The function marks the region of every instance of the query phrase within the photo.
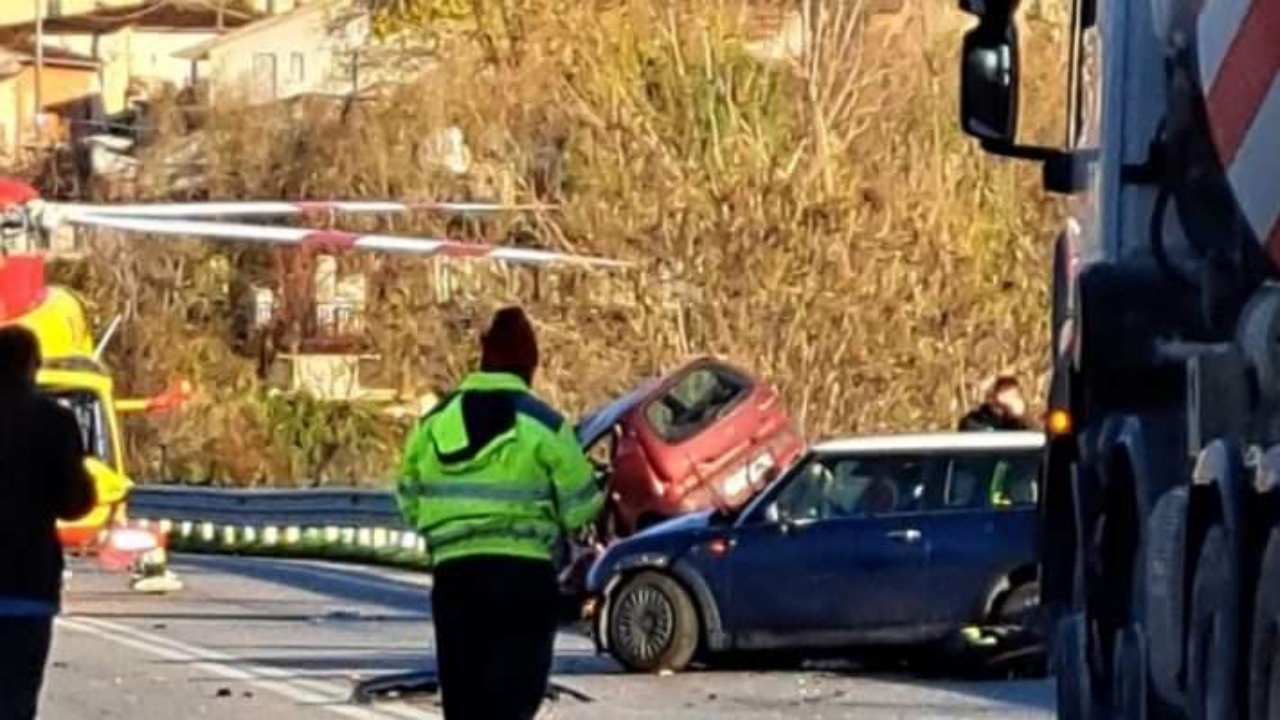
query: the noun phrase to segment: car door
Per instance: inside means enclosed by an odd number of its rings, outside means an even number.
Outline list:
[[[766,647],[838,644],[896,630],[913,622],[927,601],[925,537],[917,521],[923,485],[935,466],[928,458],[913,455],[825,457],[812,455],[781,479],[754,517],[745,518],[737,528],[728,555],[730,600],[721,610],[728,627],[742,647]]]
[[[945,476],[937,488],[927,494],[928,563],[931,591],[937,599],[928,616],[933,623],[953,626],[982,620],[988,602],[1001,580],[1017,569],[1034,567],[1037,554],[1037,499],[1039,456],[1034,451],[983,450],[955,452],[950,456]]]

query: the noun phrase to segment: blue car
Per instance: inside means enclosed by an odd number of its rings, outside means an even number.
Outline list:
[[[991,638],[980,629],[1017,626],[1037,602],[1037,493],[1043,434],[1027,432],[968,432],[841,439],[817,444],[738,513],[705,512],[664,522],[609,548],[592,567],[587,581],[589,617],[597,646],[633,671],[681,670],[697,657],[711,660],[728,650],[825,650],[878,645],[924,645],[963,636],[979,643]]]

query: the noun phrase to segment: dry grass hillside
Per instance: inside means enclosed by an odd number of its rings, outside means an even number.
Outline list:
[[[545,364],[537,384],[549,399],[575,413],[694,353],[729,357],[776,382],[812,437],[859,431],[950,427],[992,372],[1012,371],[1038,386],[1045,363],[1047,257],[1060,208],[1042,198],[1036,168],[985,157],[956,129],[956,73],[961,15],[949,1],[907,0],[901,15],[864,24],[850,3],[817,0],[810,6],[807,51],[797,62],[764,64],[747,53],[760,15],[740,0],[466,3],[451,23],[440,68],[419,83],[341,112],[210,109],[204,129],[213,197],[434,197],[491,191],[560,201],[561,210],[532,218],[498,218],[488,225],[493,237],[520,235],[545,246],[630,259],[638,269],[622,273],[468,267],[444,274],[431,261],[364,257],[354,260],[387,281],[374,297],[368,338],[389,381],[408,394],[448,386],[473,363],[478,327],[498,304],[527,304],[541,331]],[[204,394],[179,417],[131,425],[136,475],[243,483],[344,482],[391,475],[403,430],[363,407],[335,407],[265,394],[253,359],[233,353],[234,314],[227,300],[234,273],[264,272],[269,255],[195,244],[106,247],[72,279],[103,314],[122,307],[128,320],[111,355],[127,387],[147,391],[175,372],[195,378]],[[1050,2],[1025,21],[1026,83],[1040,103],[1023,114],[1044,135],[1056,118],[1062,32]],[[421,163],[423,139],[452,122],[464,128],[483,174],[460,181]],[[428,216],[365,222],[364,227],[440,232],[439,220]],[[415,0],[398,0],[378,28],[412,35],[418,25],[394,22]]]

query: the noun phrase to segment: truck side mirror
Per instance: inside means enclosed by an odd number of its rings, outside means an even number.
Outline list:
[[[1021,0],[960,0],[959,7],[965,12],[980,18],[1001,17],[1012,17],[1016,12]]]
[[[961,118],[964,131],[988,144],[1000,146],[1013,145],[1017,135],[1019,95],[1019,68],[1018,33],[1011,16],[1005,15],[1003,21],[988,17],[977,27],[969,31],[964,37],[962,59]]]

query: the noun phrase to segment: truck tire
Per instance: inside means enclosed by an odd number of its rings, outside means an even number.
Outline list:
[[[1270,534],[1259,574],[1251,636],[1249,680],[1249,720],[1269,720],[1280,716],[1280,529],[1274,529]]]
[[[1177,487],[1160,497],[1148,518],[1145,546],[1145,599],[1142,620],[1149,645],[1148,658],[1152,689],[1162,705],[1179,708],[1185,700],[1179,681],[1184,657],[1184,561],[1187,511],[1189,494],[1187,487]]]
[[[1238,682],[1237,661],[1240,644],[1239,601],[1242,587],[1237,559],[1232,551],[1227,530],[1220,522],[1211,528],[1204,541],[1196,566],[1187,647],[1188,669],[1187,678],[1188,714],[1191,720],[1217,720],[1238,717],[1239,697],[1242,684]]]
[[[1147,720],[1147,689],[1148,655],[1146,641],[1138,627],[1130,626],[1117,632],[1114,643],[1113,672],[1113,683],[1111,697],[1111,706],[1112,716],[1118,720]]]
[[[1083,613],[1075,613],[1064,618],[1058,623],[1054,645],[1053,666],[1056,678],[1057,717],[1061,720],[1094,720],[1095,716],[1086,641],[1088,634],[1086,619]]]
[[[647,571],[638,574],[621,587],[612,601],[608,620],[609,648],[614,657],[628,669],[641,672],[679,671],[685,669],[693,659],[699,645],[700,627],[698,612],[689,594],[674,578],[659,572]]]

